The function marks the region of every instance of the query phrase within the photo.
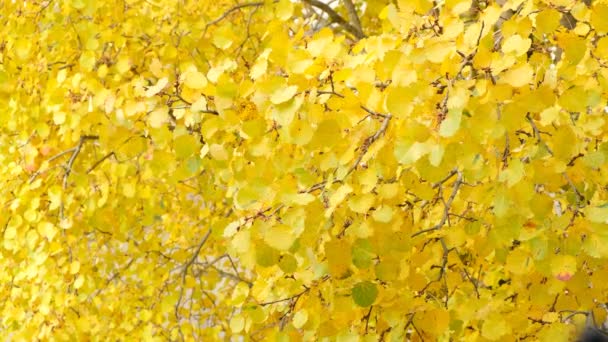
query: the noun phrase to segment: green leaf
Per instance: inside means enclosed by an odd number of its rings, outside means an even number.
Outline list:
[[[297,267],[297,262],[295,258],[291,255],[290,254],[286,254],[280,257],[279,266],[282,271],[286,273],[292,273],[296,271]]]
[[[353,301],[359,306],[363,307],[367,307],[371,306],[374,302],[378,294],[378,290],[375,284],[369,281],[358,282],[353,288],[352,291]]]
[[[357,268],[362,269],[370,267],[372,263],[373,255],[371,242],[367,239],[357,239],[352,247],[352,259],[353,263]]]
[[[280,255],[276,250],[272,248],[265,244],[258,244],[256,250],[256,260],[257,264],[263,267],[269,267],[275,265],[279,260]]]

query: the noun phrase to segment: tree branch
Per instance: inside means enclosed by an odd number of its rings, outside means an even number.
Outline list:
[[[63,178],[62,187],[64,191],[67,189],[69,176],[72,172],[74,163],[82,148],[85,142],[91,140],[95,140],[99,139],[99,136],[93,135],[84,135],[80,137],[78,145],[72,149],[72,153],[65,167],[65,172]],[[60,217],[63,221],[64,217],[64,207],[62,202],[60,206]]]
[[[361,35],[365,36],[363,32],[360,20],[355,7],[352,1],[353,0],[343,0],[345,8],[346,8],[349,18],[350,23],[356,28]]]
[[[386,114],[380,128],[374,134],[370,136],[364,141],[360,152],[358,157],[349,170],[343,178],[344,179],[354,171],[359,165],[362,159],[369,149],[369,147],[385,133],[387,129],[392,116],[391,114]]]
[[[265,2],[263,1],[258,1],[260,2],[255,2],[239,4],[232,7],[225,12],[219,17],[207,23],[203,32],[203,37],[204,37],[207,31],[208,27],[212,26],[218,23],[224,19],[233,12],[248,7],[254,7],[263,6]]]
[[[452,203],[456,196],[460,188],[463,183],[462,177],[462,173],[454,169],[447,178],[440,182],[437,186],[441,190],[443,182],[447,181],[450,178],[455,174],[457,174],[457,178],[453,185],[451,194],[447,201],[444,204],[444,211],[441,219],[439,223],[432,227],[425,229],[419,231],[411,235],[412,238],[425,233],[437,230],[445,225],[449,218],[449,213]]]
[[[357,41],[361,39],[366,38],[365,34],[359,29],[355,26],[346,20],[341,16],[333,9],[328,5],[318,0],[301,0],[305,3],[309,5],[319,9],[329,16],[332,23],[335,23],[341,26],[347,31],[357,38]]]
[[[115,154],[113,151],[107,154],[90,167],[86,172],[87,174],[91,172],[92,171],[104,161],[112,156],[116,155]]]
[[[178,300],[175,306],[175,315],[176,319],[179,319],[179,309],[183,296],[184,291],[184,287],[188,270],[195,262],[203,246],[208,239],[212,231],[211,227],[201,240],[190,260],[185,264],[182,273],[182,284],[179,295]]]

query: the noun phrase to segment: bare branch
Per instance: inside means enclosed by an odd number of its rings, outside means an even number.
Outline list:
[[[107,154],[90,167],[86,172],[87,174],[91,172],[92,171],[104,161],[110,157],[115,155],[113,151]]]
[[[350,23],[341,16],[333,9],[328,5],[318,0],[302,0],[303,2],[319,9],[328,15],[332,23],[335,23],[341,26],[347,31],[357,38],[358,40],[366,38],[365,34],[359,29]]]
[[[343,0],[344,4],[345,7],[349,17],[350,22],[358,31],[359,32],[364,36],[364,35],[359,17],[356,11],[356,9],[352,1],[353,0]]]
[[[526,116],[527,121],[529,122],[533,130],[533,133],[537,140],[537,143],[543,144],[547,150],[550,155],[553,156],[553,152],[549,147],[544,141],[541,136],[541,132],[536,125],[529,113],[527,113]]]
[[[278,303],[292,300],[297,299],[299,299],[299,297],[308,292],[310,289],[311,288],[307,287],[303,291],[290,297],[285,298],[267,302],[262,303],[258,304],[261,306],[265,306]]]
[[[412,238],[422,234],[437,230],[443,227],[449,218],[449,213],[452,204],[459,190],[463,183],[462,173],[454,169],[447,178],[440,182],[438,186],[441,192],[443,182],[447,181],[455,172],[457,174],[457,178],[452,187],[452,192],[449,198],[444,204],[444,211],[441,219],[439,223],[432,227],[425,229],[419,231],[411,235]]]
[[[205,28],[202,35],[203,37],[206,35],[207,29],[211,26],[218,24],[219,22],[223,20],[231,14],[232,12],[240,10],[244,8],[251,7],[255,7],[262,6],[266,3],[263,1],[258,1],[260,2],[255,2],[239,4],[232,7],[225,12],[219,17],[206,24]]]
[[[431,284],[439,282],[443,280],[443,285],[445,293],[445,298],[443,302],[444,305],[447,309],[450,296],[450,294],[447,280],[448,264],[448,257],[449,253],[455,250],[455,248],[448,248],[444,238],[439,238],[438,240],[441,244],[443,252],[442,257],[442,261],[441,265],[434,265],[430,268],[439,268],[439,273],[437,278],[428,282],[419,292],[418,290],[418,296],[426,292]]]
[[[343,178],[344,179],[358,167],[362,159],[369,149],[369,147],[383,135],[386,131],[389,123],[392,117],[392,114],[386,114],[382,123],[381,127],[371,136],[366,139],[361,147],[361,150],[358,157],[349,170]],[[381,114],[376,113],[377,116]]]
[[[63,190],[66,190],[68,186],[68,179],[73,169],[73,165],[83,146],[86,141],[96,140],[100,137],[93,135],[84,135],[80,137],[78,145],[72,149],[72,154],[65,167],[65,172],[63,178],[62,186]],[[62,202],[60,208],[60,218],[64,220],[64,207]]]
[[[84,135],[86,136],[81,136],[81,137],[77,146],[73,149],[72,154],[66,166],[66,170],[63,179],[63,189],[67,189],[67,184],[68,178],[72,171],[73,165],[82,148],[84,144],[87,140],[94,140],[98,139],[98,136],[92,136]]]
[[[210,228],[205,235],[204,235],[196,249],[191,258],[183,267],[182,276],[182,284],[179,295],[178,300],[175,306],[175,317],[179,319],[179,307],[181,303],[183,297],[184,287],[188,270],[195,262],[199,255],[202,248],[208,239],[211,233],[212,229]]]
[[[574,192],[576,194],[576,198],[577,208],[582,208],[586,206],[583,202],[585,198],[581,193],[576,187],[566,172],[561,173],[568,183],[570,187]]]

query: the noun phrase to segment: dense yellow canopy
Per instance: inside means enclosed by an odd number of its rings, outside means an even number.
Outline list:
[[[449,341],[567,340],[591,312],[599,324],[605,320],[608,291],[608,214],[607,173],[608,5],[607,1],[541,0],[397,0],[272,0],[6,1],[0,5],[0,327],[0,340],[192,340],[311,341]]]

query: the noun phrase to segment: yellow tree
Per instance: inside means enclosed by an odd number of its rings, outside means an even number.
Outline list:
[[[91,1],[4,1],[0,15],[0,229],[0,336],[15,340],[224,340],[385,340],[567,340],[586,316],[606,320],[608,229],[606,96],[608,48],[608,4],[604,1],[545,0],[447,1],[318,0],[204,1],[164,0]]]

